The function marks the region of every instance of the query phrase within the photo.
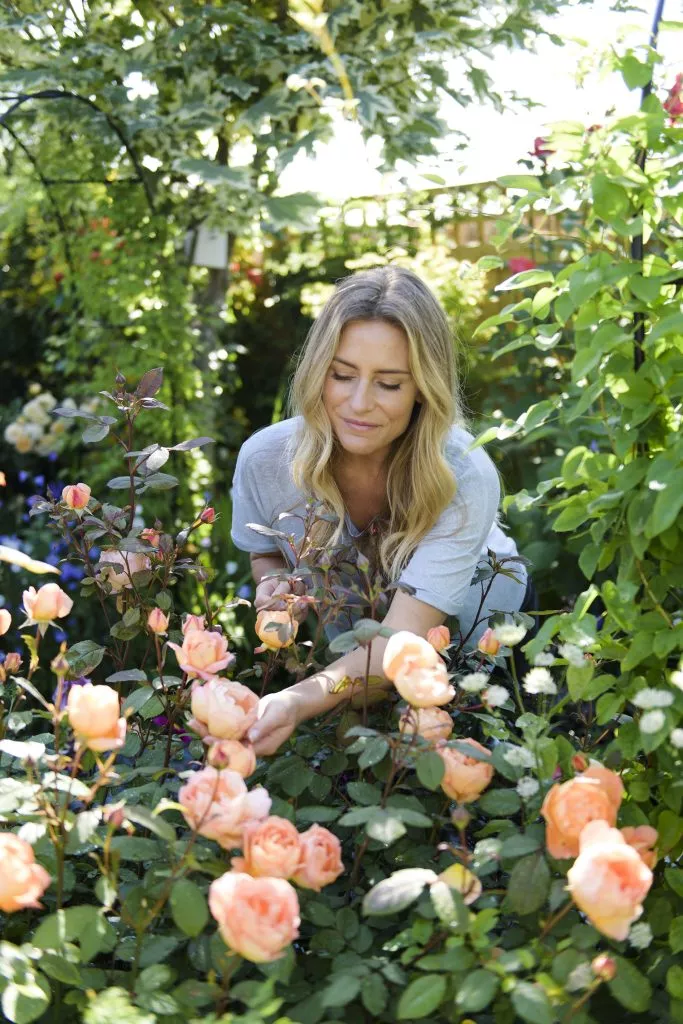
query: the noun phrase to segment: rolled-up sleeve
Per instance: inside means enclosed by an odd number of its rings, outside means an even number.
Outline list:
[[[413,588],[415,597],[449,615],[458,615],[465,605],[474,571],[485,550],[487,538],[496,519],[500,498],[500,482],[494,465],[482,449],[477,449],[463,457],[460,472],[456,472],[457,493],[434,526],[419,543],[399,580],[399,584],[406,584]]]

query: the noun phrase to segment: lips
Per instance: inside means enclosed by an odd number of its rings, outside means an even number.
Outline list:
[[[355,429],[362,430],[366,430],[373,429],[378,425],[359,421],[350,420],[345,418],[344,423],[348,426]]]

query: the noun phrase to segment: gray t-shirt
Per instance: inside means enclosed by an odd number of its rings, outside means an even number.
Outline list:
[[[447,438],[445,456],[454,474],[458,491],[432,528],[416,547],[398,582],[414,588],[414,596],[450,616],[457,616],[463,635],[469,631],[475,619],[482,591],[480,584],[471,585],[473,574],[489,548],[499,556],[517,554],[515,542],[504,531],[499,520],[500,484],[496,467],[482,447],[467,452],[473,438],[465,429],[453,425]],[[303,515],[307,499],[294,484],[291,474],[292,457],[299,418],[290,418],[259,430],[244,443],[239,453],[233,483],[233,514],[231,536],[236,546],[245,551],[267,553],[279,549],[291,565],[294,556],[288,543],[253,531],[245,524],[256,523],[294,535],[296,543],[303,539],[303,522],[294,515]],[[519,610],[525,593],[526,571],[521,563],[509,563],[521,582],[497,575],[480,614]],[[352,548],[364,535],[346,514],[341,544]],[[363,610],[350,600],[346,622],[337,621],[326,630],[328,637],[350,626]],[[473,633],[467,646],[474,644],[487,626],[484,620]]]

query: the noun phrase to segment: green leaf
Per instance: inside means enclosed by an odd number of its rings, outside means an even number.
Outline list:
[[[511,997],[514,1008],[521,1019],[532,1024],[555,1024],[557,1018],[546,993],[541,985],[525,981],[519,981],[513,990]]]
[[[393,812],[388,810],[373,809],[374,813],[372,819],[367,822],[366,829],[368,835],[386,845],[389,845],[406,833],[406,828],[397,812]]]
[[[388,999],[388,994],[386,985],[380,974],[372,973],[363,978],[361,984],[361,997],[364,1007],[373,1017],[377,1018],[385,1009]]]
[[[541,853],[523,858],[516,863],[510,875],[504,902],[505,909],[517,914],[526,915],[538,911],[545,903],[550,891],[551,875],[547,862]]]
[[[348,783],[347,788],[348,795],[356,802],[366,805],[375,805],[380,802],[382,793],[379,786],[360,781],[353,781]]]
[[[130,709],[135,713],[139,713],[152,698],[158,700],[152,687],[148,685],[135,690],[129,694],[123,704],[122,710],[124,714]]]
[[[518,174],[516,175],[507,175],[497,178],[497,182],[505,188],[516,189],[522,189],[533,192],[543,192],[545,189],[538,177],[531,175]]]
[[[652,74],[652,70],[651,65],[639,61],[636,57],[631,54],[627,54],[620,60],[620,69],[624,82],[629,90],[641,88],[650,82]]]
[[[12,1024],[28,1024],[42,1016],[50,1002],[51,992],[48,982],[39,974],[31,972],[22,983],[11,981],[5,989],[2,995],[2,1008],[5,1019]]]
[[[521,808],[521,802],[519,796],[514,789],[499,790],[491,790],[483,794],[478,801],[480,808],[488,815],[492,817],[505,817],[516,813]]]
[[[142,861],[158,860],[163,849],[156,840],[138,837],[116,836],[111,840],[110,849],[119,853],[123,860]]]
[[[518,834],[504,840],[500,852],[501,858],[506,859],[515,859],[521,856],[527,856],[539,849],[541,845],[541,841],[538,837],[526,834]]]
[[[498,977],[490,971],[483,969],[478,969],[468,974],[459,987],[456,996],[456,1005],[461,1012],[476,1013],[486,1008],[494,997],[498,989],[499,983]]]
[[[327,1007],[344,1006],[356,998],[360,990],[360,979],[352,974],[340,974],[333,977],[331,981],[322,991],[322,1004]]]
[[[445,765],[442,757],[436,751],[429,751],[420,755],[417,760],[415,765],[417,777],[421,784],[430,790],[438,790],[445,773]]]
[[[387,741],[382,737],[373,737],[366,743],[362,752],[358,759],[358,766],[362,769],[370,767],[380,762],[384,757],[389,749]]]
[[[386,915],[396,913],[404,909],[420,896],[425,886],[430,884],[438,879],[436,873],[430,869],[414,868],[406,868],[395,872],[390,876],[376,884],[364,897],[362,906],[363,914],[368,915]]]
[[[677,965],[673,965],[667,970],[666,983],[667,990],[672,997],[679,1000],[683,1000],[683,967]]]
[[[173,919],[178,928],[187,935],[195,937],[201,933],[209,920],[209,914],[206,901],[206,897],[198,885],[189,879],[185,878],[178,881],[172,887],[170,898],[170,903]]]
[[[425,1017],[432,1013],[439,1005],[443,999],[446,991],[446,979],[443,975],[431,974],[418,978],[411,982],[402,994],[398,1004],[397,1013],[397,1019],[410,1021]]]
[[[679,896],[683,898],[683,869],[670,867],[664,869],[664,875],[667,885]]]
[[[104,647],[90,640],[85,640],[75,644],[66,651],[66,658],[69,664],[70,674],[73,678],[89,675],[101,662],[106,652]]]
[[[519,289],[554,282],[554,277],[551,271],[538,269],[531,269],[515,274],[500,284],[496,286],[495,291],[499,292]]]
[[[198,176],[204,183],[214,185],[227,185],[233,188],[243,191],[250,188],[249,174],[247,168],[232,168],[204,159],[182,157],[174,160],[172,167],[181,174]]]
[[[612,994],[623,1007],[633,1012],[640,1013],[645,1012],[649,1006],[652,994],[652,989],[649,981],[637,968],[631,961],[620,956],[614,955],[617,968],[615,978],[607,983]]]
[[[673,953],[676,954],[683,951],[683,916],[678,916],[672,920],[669,931],[669,944]]]
[[[146,807],[139,805],[125,805],[124,810],[125,816],[135,823],[144,827],[151,831],[156,835],[169,842],[175,842],[176,838],[176,832],[172,825],[163,819],[160,815],[156,815]]]
[[[108,425],[104,424],[94,424],[84,430],[82,434],[82,440],[86,443],[94,443],[98,442],[108,435],[110,429]]]
[[[104,679],[107,684],[112,684],[122,682],[146,682],[147,678],[146,673],[139,669],[130,669],[114,673]]]
[[[309,193],[294,193],[284,197],[269,196],[265,198],[264,203],[265,216],[275,230],[283,228],[304,230],[312,228],[316,222],[321,203],[315,196]]]

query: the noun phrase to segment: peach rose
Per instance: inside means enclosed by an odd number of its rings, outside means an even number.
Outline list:
[[[281,878],[289,878],[295,874],[301,858],[301,845],[299,833],[293,824],[286,819],[272,815],[262,822],[253,822],[245,826],[243,833],[243,858],[232,858],[232,870],[243,871],[255,877],[267,876]]]
[[[478,642],[477,647],[480,652],[495,657],[500,649],[501,645],[493,629],[488,627],[481,636]]]
[[[63,488],[61,496],[62,501],[72,510],[80,510],[86,507],[91,495],[91,488],[84,483],[80,482],[74,485],[68,485]]]
[[[657,830],[647,824],[635,827],[625,827],[620,830],[627,844],[632,847],[640,854],[641,858],[647,867],[653,870],[657,861],[657,854],[655,848],[658,838],[658,834]]]
[[[214,678],[203,684],[195,683],[192,690],[191,705],[193,716],[188,723],[201,737],[205,743],[210,744],[220,739],[241,740],[257,719],[259,699],[249,688],[233,680]],[[189,633],[188,637],[199,636],[199,633]]]
[[[265,649],[275,651],[290,646],[296,638],[299,622],[287,611],[264,610],[258,613],[255,627],[255,631]]]
[[[426,638],[433,648],[438,652],[446,648],[450,643],[450,633],[446,625],[441,625],[428,630]]]
[[[454,698],[455,690],[449,681],[447,669],[440,659],[438,664],[431,667],[409,666],[404,670],[399,670],[394,677],[394,686],[401,696],[414,707],[425,708],[446,704]]]
[[[4,662],[0,663],[0,682],[4,683],[9,676],[17,673],[22,665],[22,660],[20,655],[16,652],[9,652],[6,656]]]
[[[439,879],[446,882],[449,887],[457,891],[462,895],[464,904],[468,905],[476,901],[482,893],[483,889],[480,879],[475,875],[464,865],[460,863],[454,863],[438,875]]]
[[[250,821],[261,821],[269,815],[271,799],[266,790],[260,786],[249,793],[244,780],[237,772],[229,770],[219,771],[212,767],[206,767],[191,776],[185,785],[180,788],[177,801],[183,806],[183,814],[188,824],[200,834],[216,841],[226,850],[241,846],[243,827]]]
[[[300,919],[297,894],[288,881],[280,878],[255,878],[245,873],[229,871],[211,883],[209,891],[209,907],[218,924],[219,931],[226,945],[249,961],[257,963],[268,962],[278,959],[289,945],[297,938]]]
[[[161,535],[159,531],[153,528],[148,527],[141,530],[140,538],[145,541],[153,547],[158,549]]]
[[[69,614],[73,606],[73,600],[55,583],[48,583],[40,587],[37,592],[32,586],[23,592],[23,607],[27,617],[27,625],[39,624],[42,633],[54,619],[64,617]]]
[[[489,785],[493,777],[494,769],[490,761],[483,761],[470,757],[458,750],[444,746],[437,750],[444,762],[445,772],[441,786],[446,795],[460,803],[474,802]],[[483,754],[489,753],[485,747],[471,738],[461,740]]]
[[[161,608],[155,607],[150,612],[148,616],[147,623],[149,630],[156,635],[165,635],[168,629],[169,621],[169,617],[163,612]]]
[[[624,790],[621,780],[618,775],[598,764],[591,764],[586,771],[563,783],[553,785],[546,795],[540,811],[546,822],[546,844],[549,854],[558,859],[576,857],[579,852],[579,838],[584,827],[591,821],[603,820],[610,826],[614,826]]]
[[[104,574],[111,585],[113,593],[118,593],[122,590],[133,586],[131,579],[133,574],[150,569],[151,565],[150,559],[142,553],[119,551],[115,549],[105,549],[100,553],[99,563],[104,565]]]
[[[39,898],[51,882],[51,877],[44,867],[36,863],[33,849],[29,843],[9,832],[0,834],[0,862],[2,866],[0,873],[0,910],[9,913],[29,908],[41,908]]]
[[[427,741],[448,740],[453,730],[453,720],[448,712],[438,707],[424,707],[414,708],[405,709],[401,715],[399,722],[399,729],[402,733],[410,735],[416,733]]]
[[[314,824],[305,832],[300,834],[301,852],[300,861],[293,879],[301,887],[320,891],[322,887],[332,883],[345,870],[341,857],[341,844],[338,838],[322,826]]]
[[[618,940],[626,940],[631,924],[642,915],[642,904],[652,884],[653,874],[636,849],[628,844],[620,831],[611,827],[606,820],[594,820],[587,823],[580,833],[580,853],[567,874],[568,890],[578,908],[583,911],[596,929],[605,935]]]
[[[116,750],[124,745],[126,732],[126,719],[120,716],[119,697],[115,690],[106,685],[95,685],[89,683],[82,685],[75,685],[70,688],[67,703],[67,715],[79,745],[98,752]]]
[[[178,662],[182,670],[187,673],[189,677],[198,677],[205,680],[210,679],[234,663],[235,657],[228,650],[228,642],[225,636],[218,632],[194,629],[185,632],[182,647],[169,642],[168,646],[175,651]]]
[[[444,664],[435,649],[426,639],[409,631],[398,631],[389,638],[383,655],[383,671],[387,679],[394,682],[398,672],[406,672],[412,669],[418,668],[422,669],[433,668]]]
[[[9,611],[4,608],[0,608],[0,635],[3,635],[7,633],[11,625],[12,617]]]
[[[199,615],[189,614],[185,616],[182,625],[182,631],[184,636],[189,632],[195,630],[204,631],[206,630],[205,619],[205,615]]]
[[[208,764],[215,768],[220,770],[228,768],[245,778],[253,774],[256,768],[256,758],[253,746],[231,739],[222,739],[212,744],[207,755]]]

